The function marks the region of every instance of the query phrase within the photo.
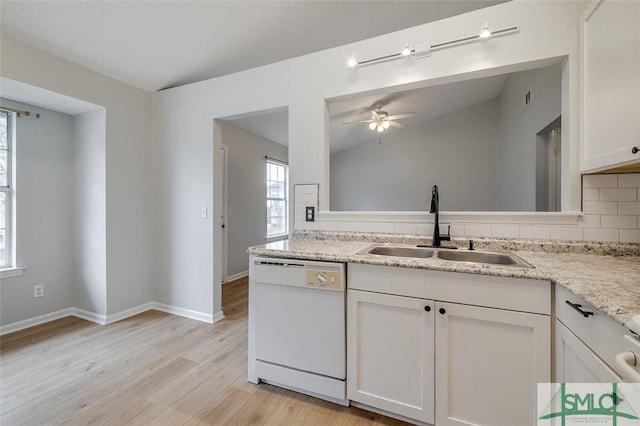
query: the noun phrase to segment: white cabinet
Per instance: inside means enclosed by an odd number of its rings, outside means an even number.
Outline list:
[[[556,343],[555,352],[556,358],[555,362],[556,368],[556,373],[555,382],[572,383],[596,383],[621,382],[620,377],[568,329],[558,320],[556,320]]]
[[[582,158],[581,171],[586,172],[596,171],[640,162],[640,154],[635,148],[640,149],[640,1],[627,1],[597,0],[590,5],[583,16],[581,28],[582,52],[582,109],[581,120]]]
[[[616,371],[616,357],[620,352],[631,351],[640,354],[640,344],[637,339],[629,340],[624,336],[631,334],[626,328],[564,288],[556,285],[555,294],[556,303],[555,308],[556,317],[555,326],[556,341],[555,360],[555,382],[605,382],[621,382],[620,371]]]
[[[429,423],[434,423],[434,353],[433,349],[434,333],[433,301],[353,290],[348,291],[348,341],[347,390],[349,399],[407,417]]]
[[[349,265],[348,271],[347,388],[350,400],[405,417],[441,426],[477,424],[496,425],[533,424],[535,417],[535,403],[537,383],[551,381],[550,315],[551,290],[548,282],[366,265]],[[502,300],[503,294],[519,288],[521,295],[514,293],[508,302]],[[490,307],[468,305],[470,299],[483,300]],[[519,306],[525,306],[532,312],[518,312]],[[392,292],[400,295],[383,294]]]
[[[531,424],[535,418],[535,403],[537,383],[550,381],[550,316],[449,303],[437,302],[436,307],[435,360],[436,381],[436,426],[477,424],[498,426],[522,425]]]

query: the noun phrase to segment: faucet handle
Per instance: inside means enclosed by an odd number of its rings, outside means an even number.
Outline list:
[[[442,235],[440,236],[440,240],[449,241],[451,241],[450,229],[451,227],[452,226],[448,225],[448,230],[446,235]]]

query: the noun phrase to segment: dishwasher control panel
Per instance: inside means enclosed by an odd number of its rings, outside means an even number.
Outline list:
[[[331,290],[344,290],[344,284],[342,281],[343,274],[337,271],[315,270],[306,270],[306,285],[307,287]]]

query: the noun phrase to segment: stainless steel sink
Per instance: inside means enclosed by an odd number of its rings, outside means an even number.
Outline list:
[[[377,246],[371,249],[366,249],[364,254],[371,254],[378,255],[402,257],[423,258],[429,258],[433,256],[434,250],[426,248],[419,247],[403,246]]]
[[[512,252],[499,252],[479,251],[457,250],[442,248],[430,248],[411,246],[376,244],[361,251],[357,254],[366,255],[374,255],[415,258],[420,259],[434,258],[434,260],[441,260],[457,262],[470,262],[494,265],[530,268],[535,268]]]
[[[481,263],[505,266],[532,267],[528,263],[518,257],[514,254],[509,252],[492,252],[470,251],[459,251],[439,250],[437,253],[437,258],[450,261],[455,261]]]

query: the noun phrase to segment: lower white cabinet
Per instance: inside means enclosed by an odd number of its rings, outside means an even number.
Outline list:
[[[347,383],[348,399],[372,407],[412,419],[440,426],[477,424],[499,426],[527,425],[534,423],[537,382],[550,382],[550,316],[546,315],[438,301],[423,298],[392,295],[375,292],[350,289],[348,293],[347,340]],[[385,269],[380,269],[380,279],[385,279]],[[362,280],[354,279],[355,285],[362,286]],[[450,289],[455,293],[455,285]]]
[[[450,303],[437,302],[435,317],[435,406],[437,426],[456,425],[477,425],[508,426],[533,424],[535,419],[537,383],[550,381],[550,316]]]
[[[556,358],[555,362],[556,382],[573,383],[601,383],[620,382],[621,378],[586,345],[558,320],[555,321],[556,332],[556,343],[555,350]]]
[[[406,417],[429,423],[434,423],[434,317],[433,312],[434,302],[428,300],[353,290],[348,290],[347,391],[349,399]]]

